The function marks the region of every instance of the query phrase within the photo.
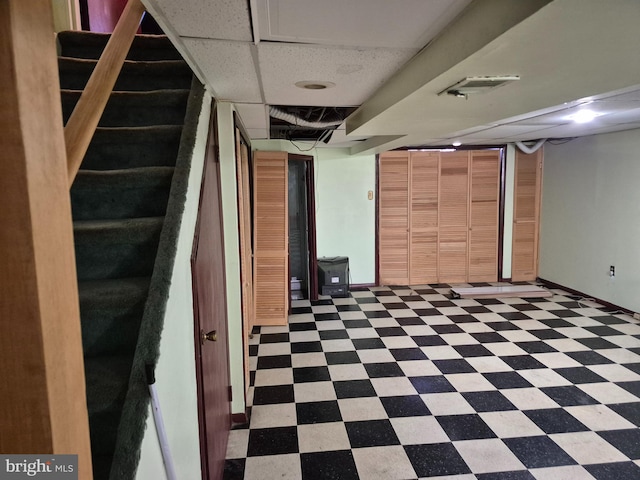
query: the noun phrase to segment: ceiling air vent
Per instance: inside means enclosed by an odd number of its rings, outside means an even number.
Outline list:
[[[506,76],[485,76],[467,77],[453,85],[452,85],[441,91],[438,95],[442,95],[446,94],[458,97],[465,98],[469,95],[483,93],[509,83],[520,79],[520,77],[516,75],[508,75]]]

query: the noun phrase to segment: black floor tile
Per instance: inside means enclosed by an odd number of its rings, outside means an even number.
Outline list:
[[[519,470],[521,471],[497,472],[495,473],[477,474],[476,475],[477,480],[535,480],[535,477],[527,470]]]
[[[560,408],[549,409],[531,410],[524,411],[525,415],[547,434],[588,431],[589,429],[565,410]]]
[[[404,376],[404,373],[400,367],[396,363],[392,362],[386,363],[375,363],[365,364],[364,366],[370,378],[393,377],[400,377]]]
[[[568,386],[546,387],[539,389],[561,406],[565,407],[568,406],[588,405],[599,404],[599,402],[594,399],[583,391],[577,387],[572,385],[573,386]]]
[[[376,420],[350,422],[344,422],[352,448],[371,447],[376,446],[399,445],[400,443],[392,426],[388,419]]]
[[[422,296],[418,295],[408,295],[406,296],[400,296],[401,300],[404,302],[419,302],[423,301],[423,300]]]
[[[240,458],[238,459],[229,459],[225,460],[224,467],[223,476],[223,480],[244,480],[244,475],[246,460],[246,458]]]
[[[430,327],[439,334],[447,334],[460,333],[464,333],[464,330],[457,325],[452,323],[453,324],[433,325]]]
[[[528,468],[541,468],[568,465],[574,465],[578,463],[547,436],[537,436],[535,437],[528,437],[503,439],[503,441],[519,460]]]
[[[264,334],[260,335],[260,344],[278,343],[285,342],[289,341],[289,333],[275,333],[273,334]]]
[[[356,301],[359,304],[363,304],[380,303],[377,299],[376,297],[358,297],[357,296]]]
[[[532,386],[528,381],[516,372],[490,372],[486,373],[483,373],[483,376],[497,388],[500,389],[504,389],[527,388]]]
[[[532,318],[521,312],[503,312],[498,314],[500,315],[506,319],[511,321],[524,320],[528,320]]]
[[[433,316],[441,315],[441,313],[435,308],[417,308],[412,310],[420,317]]]
[[[294,392],[293,385],[277,385],[275,386],[267,386],[255,387],[254,394],[253,405],[279,404],[282,403],[290,403],[294,402]]]
[[[640,399],[640,381],[632,381],[628,382],[615,382],[616,384],[634,395]]]
[[[425,416],[430,415],[430,411],[426,406],[419,395],[412,395],[410,396],[401,396],[383,397],[380,399],[387,413],[390,418],[401,417],[408,417]]]
[[[249,356],[256,356],[258,355],[258,351],[259,345],[258,345],[252,344],[254,345],[249,345]]]
[[[528,355],[521,355],[517,356],[505,356],[500,358],[512,368],[515,370],[538,369],[547,368],[546,366],[533,357]]]
[[[290,323],[289,325],[289,329],[291,332],[312,331],[317,330],[316,324],[314,320],[309,322],[302,322]]]
[[[389,302],[384,304],[387,311],[388,310],[406,310],[410,308],[403,302]]]
[[[325,356],[328,365],[345,364],[349,364],[360,363],[360,359],[356,351],[344,351],[342,352],[325,352]]]
[[[457,345],[453,347],[459,354],[466,358],[486,356],[491,356],[495,355],[492,352],[482,345]]]
[[[491,311],[491,310],[483,306],[471,306],[467,307],[462,307],[465,311],[471,314],[488,313],[492,312]]]
[[[423,353],[421,349],[417,348],[404,348],[400,349],[389,349],[390,352],[397,361],[423,360],[427,359],[427,356]]]
[[[409,379],[416,390],[419,394],[434,393],[455,392],[456,390],[444,376],[422,376],[420,377],[410,377]]]
[[[471,336],[476,340],[481,343],[490,343],[507,342],[507,339],[506,339],[498,333],[494,332],[485,332],[483,333],[472,333]]]
[[[433,363],[443,374],[468,373],[475,373],[476,371],[466,360],[462,359],[451,359],[449,360],[434,360]]]
[[[634,462],[621,462],[617,463],[611,463],[591,465],[586,465],[584,468],[597,480],[607,480],[640,479],[640,468]]]
[[[456,304],[450,301],[444,300],[436,300],[430,302],[432,306],[437,308],[450,307],[454,307],[457,305]]]
[[[604,349],[612,349],[619,348],[619,346],[608,341],[602,338],[592,337],[594,338],[583,338],[575,339],[579,342],[593,350]]]
[[[302,475],[305,480],[326,480],[330,479],[351,480],[359,480],[355,463],[351,450],[345,450],[343,451],[333,451],[325,452],[305,453],[301,454],[301,463]]]
[[[344,323],[345,328],[349,329],[354,328],[371,328],[372,326],[368,319],[355,319],[353,320],[343,320],[343,325]]]
[[[602,324],[607,325],[623,324],[628,323],[628,322],[612,315],[600,315],[596,316],[592,316],[591,318],[602,323]]]
[[[336,320],[340,320],[340,318],[339,313],[334,312],[332,313],[314,313],[315,322],[316,321],[323,321]]]
[[[561,328],[570,328],[575,327],[575,325],[567,321],[560,318],[553,318],[551,319],[543,319],[537,320],[541,323],[544,324],[550,328],[554,329]]]
[[[416,344],[416,345],[421,346],[432,346],[447,345],[444,339],[438,335],[426,335],[422,336],[413,336],[412,338]]]
[[[370,380],[368,379],[364,379],[360,380],[334,381],[333,384],[338,399],[365,397],[373,397],[377,396],[376,392]]]
[[[559,339],[566,338],[566,336],[557,331],[553,329],[540,329],[538,330],[532,330],[528,332],[540,339],[543,340]]]
[[[634,372],[635,373],[640,374],[640,363],[633,363],[631,364],[623,364],[624,367]]]
[[[566,309],[568,310],[550,310],[549,313],[551,313],[559,317],[564,318],[569,318],[582,316],[579,313],[572,310]],[[569,304],[566,303],[564,304],[569,308],[580,308],[578,304],[576,302],[572,302],[570,305],[574,305],[576,306],[568,306]],[[562,305],[563,302],[558,303]]]
[[[321,340],[345,339],[349,338],[348,332],[344,329],[339,330],[327,330],[319,331],[319,335]]]
[[[640,402],[633,402],[629,403],[617,404],[612,405],[608,405],[608,407],[635,425],[640,427]]]
[[[570,368],[562,368],[554,369],[556,372],[574,384],[593,383],[606,382],[607,380],[585,367],[572,367]]]
[[[385,310],[381,310],[383,311],[364,311],[365,315],[368,319],[377,318],[391,318],[391,314],[387,311]]]
[[[578,351],[576,352],[567,352],[566,355],[567,355],[583,365],[590,365],[609,364],[614,362],[596,352],[592,351]]]
[[[487,298],[483,299],[476,299],[476,301],[482,305],[498,305],[504,303],[499,300],[500,299],[494,298]]]
[[[467,314],[461,314],[457,315],[450,315],[449,318],[452,321],[457,324],[462,323],[475,323],[479,322],[473,315]],[[485,307],[481,307],[479,308],[483,308]]]
[[[355,311],[361,311],[361,309],[358,304],[350,304],[346,305],[336,305],[338,312]]]
[[[304,307],[293,307],[291,308],[291,312],[293,315],[298,314],[303,314],[312,313],[312,309],[309,305]]]
[[[283,427],[257,429],[250,429],[249,434],[248,448],[247,457],[257,456],[283,454],[298,453],[298,449],[297,426]]]
[[[276,355],[274,356],[259,356],[257,366],[258,370],[262,369],[281,368],[287,368],[291,367],[291,355]]]
[[[515,324],[508,321],[501,321],[499,322],[487,322],[486,325],[496,331],[507,331],[520,330],[520,328]]]
[[[302,383],[323,381],[327,381],[331,380],[329,371],[327,366],[318,366],[316,367],[302,367],[293,369],[293,373],[294,383]]]
[[[516,408],[500,391],[484,391],[480,392],[465,392],[461,394],[473,408],[477,412],[488,412],[503,411],[516,410]]]
[[[417,445],[408,445],[404,446],[405,451],[416,473],[420,477],[428,477],[458,475],[472,472],[457,451],[451,443],[441,443],[439,444]]]
[[[291,343],[291,353],[294,354],[301,353],[322,352],[322,347],[321,342],[317,341],[310,342],[295,342]]]
[[[352,342],[356,350],[377,349],[385,348],[385,345],[380,338],[366,338],[362,339],[352,339]]]
[[[525,311],[540,310],[540,307],[539,307],[534,304],[528,303],[524,303],[522,304],[516,304],[510,305],[514,308],[519,311]]]
[[[396,320],[400,326],[405,326],[425,325],[425,322],[419,317],[409,317],[405,318],[396,318]]]
[[[640,429],[634,429],[614,430],[598,432],[600,436],[619,450],[632,460],[636,460],[640,459]]]
[[[457,415],[437,416],[436,419],[452,441],[479,439],[496,438],[495,434],[479,415],[475,414],[465,414],[461,415]]]
[[[297,421],[298,425],[334,422],[342,421],[340,409],[337,401],[321,401],[317,402],[296,403]]]
[[[528,342],[516,342],[515,344],[526,352],[530,354],[537,353],[549,353],[558,351],[546,343],[542,341],[530,341]]]
[[[401,336],[407,336],[407,334],[402,327],[380,327],[375,329],[380,337]]]

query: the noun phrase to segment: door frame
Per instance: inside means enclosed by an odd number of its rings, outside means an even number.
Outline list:
[[[207,170],[207,164],[210,163],[219,169],[218,141],[216,105],[213,100],[209,122],[209,131],[207,139],[203,169],[201,176],[197,215],[190,259],[192,286],[192,295],[194,322],[194,356],[196,380],[199,438],[201,468],[202,478],[208,480],[211,476],[208,454],[207,439],[206,406],[204,402],[204,374],[201,362],[202,344],[201,330],[203,330],[198,306],[197,287],[197,281],[195,273],[195,261],[198,250],[199,230],[204,189],[203,188]],[[227,343],[227,368],[226,377],[230,379],[229,366],[227,328],[224,337],[218,340]],[[229,412],[229,428],[231,424],[231,390],[229,385],[229,396],[228,400]],[[224,304],[225,317],[223,321],[227,323],[226,312],[226,290],[221,297]],[[226,276],[223,265],[221,265],[223,276],[223,285],[226,285]],[[218,220],[222,221],[222,212],[220,211]],[[224,244],[219,247],[224,250]],[[218,184],[218,195],[220,189]]]
[[[309,300],[314,301],[318,300],[318,278],[317,255],[316,226],[315,191],[314,156],[288,153],[288,161],[305,161],[307,167],[305,180],[306,184],[307,206],[307,225],[308,233],[307,237],[308,243],[309,269],[309,279],[308,283],[309,293]]]

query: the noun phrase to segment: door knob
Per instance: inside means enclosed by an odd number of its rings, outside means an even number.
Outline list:
[[[217,341],[217,331],[215,330],[209,331],[211,332],[206,333],[205,334],[203,330],[201,330],[201,337],[203,345],[205,341],[210,341],[214,342]]]

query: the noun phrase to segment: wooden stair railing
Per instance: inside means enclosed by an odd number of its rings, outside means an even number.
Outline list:
[[[116,27],[87,83],[85,88],[64,129],[67,157],[67,167],[70,187],[73,182],[82,162],[103,112],[125,60],[146,8],[139,0],[129,0]]]

